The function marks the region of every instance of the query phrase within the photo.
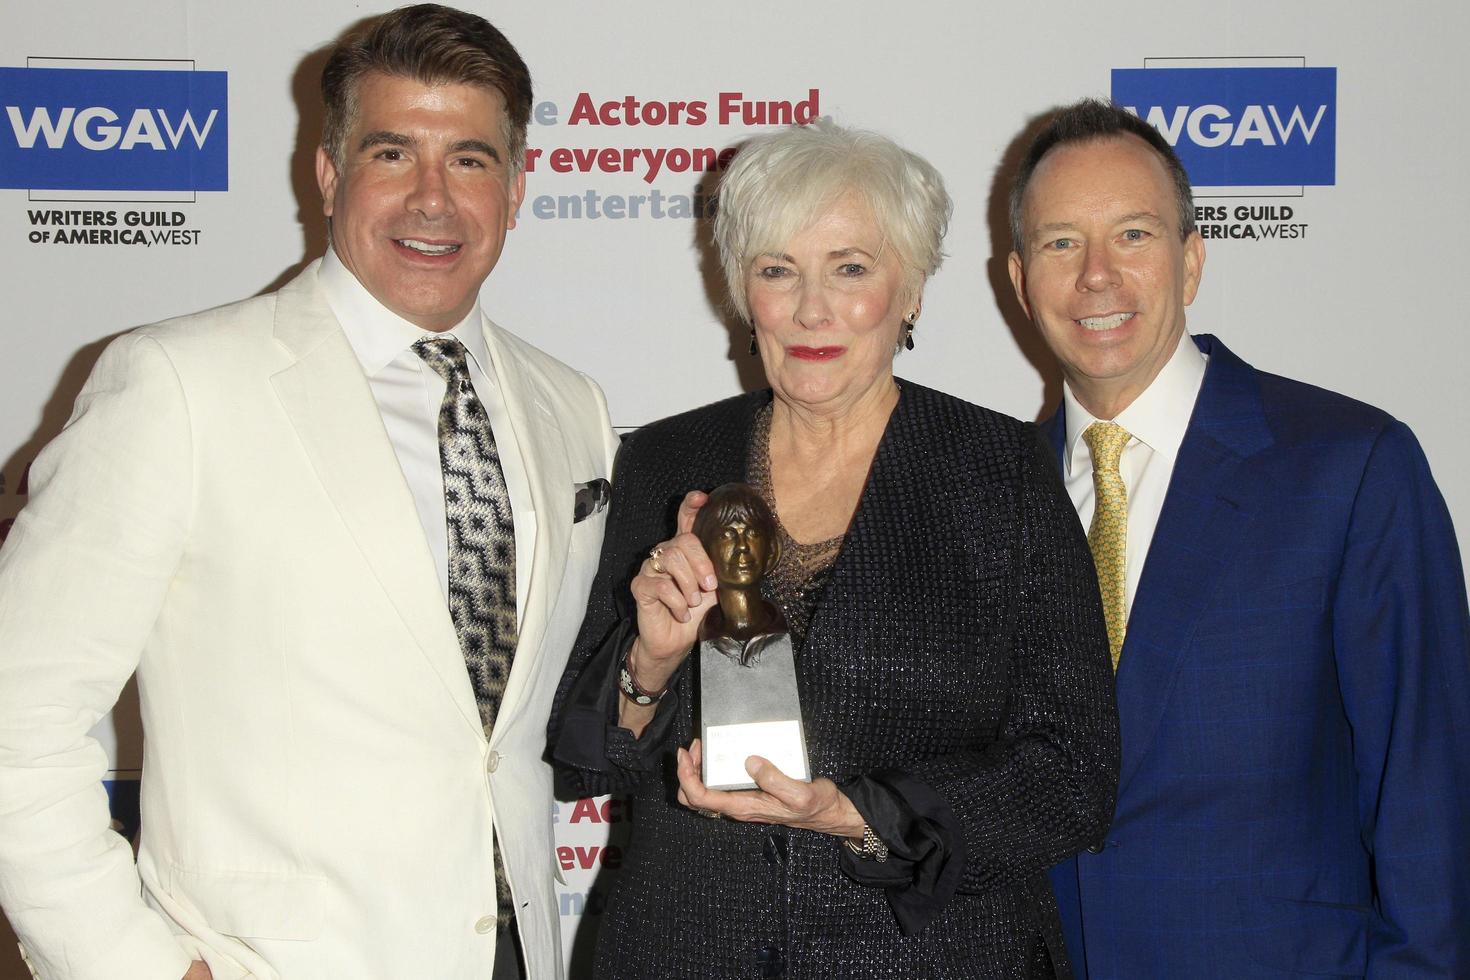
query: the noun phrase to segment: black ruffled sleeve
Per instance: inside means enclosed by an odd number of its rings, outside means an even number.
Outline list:
[[[687,658],[671,679],[668,691],[659,702],[655,715],[639,738],[618,725],[619,698],[617,675],[622,655],[637,635],[633,621],[622,621],[615,626],[585,665],[568,692],[563,709],[563,723],[551,753],[557,763],[603,777],[607,789],[618,789],[637,779],[644,772],[656,769],[665,752],[683,696],[684,678],[689,671]]]
[[[839,784],[865,821],[890,849],[886,862],[860,857],[847,847],[841,848],[840,867],[849,878],[863,885],[885,888],[889,904],[904,934],[913,936],[924,929],[956,892],[964,872],[963,827],[947,801],[924,782],[907,773],[890,769],[855,777]]]

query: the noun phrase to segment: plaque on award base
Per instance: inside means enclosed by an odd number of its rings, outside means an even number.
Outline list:
[[[726,790],[757,788],[745,767],[747,758],[755,754],[768,760],[790,778],[811,781],[801,718],[791,640],[787,633],[759,636],[746,644],[727,638],[702,641],[699,652],[701,725],[703,781],[708,788]],[[748,648],[758,646],[759,650],[750,656]]]

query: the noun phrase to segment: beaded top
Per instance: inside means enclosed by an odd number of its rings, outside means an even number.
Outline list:
[[[751,434],[747,467],[748,481],[768,505],[775,519],[781,550],[777,563],[764,579],[762,593],[780,608],[787,621],[795,649],[799,651],[804,641],[813,613],[839,554],[846,534],[813,543],[799,543],[791,536],[781,521],[772,486],[769,441],[773,408],[769,403],[756,416]]]

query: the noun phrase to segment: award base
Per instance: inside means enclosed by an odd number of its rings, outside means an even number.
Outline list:
[[[802,723],[791,640],[785,633],[750,641],[760,644],[760,651],[747,666],[739,663],[740,642],[731,640],[704,641],[699,644],[699,669],[703,781],[708,788],[723,790],[753,789],[757,787],[745,769],[746,758],[755,754],[767,759],[788,776],[808,783],[811,779]],[[733,650],[734,656],[717,649],[715,642]]]

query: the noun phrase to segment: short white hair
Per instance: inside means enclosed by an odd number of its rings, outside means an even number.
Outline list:
[[[824,118],[810,124],[794,126],[753,138],[743,145],[720,183],[714,232],[730,297],[740,317],[750,321],[745,272],[756,255],[783,251],[792,238],[816,222],[839,199],[852,192],[868,204],[885,246],[893,249],[904,271],[905,305],[918,299],[924,280],[938,270],[943,258],[942,245],[953,206],[937,170],[927,161],[877,133],[841,127]]]

